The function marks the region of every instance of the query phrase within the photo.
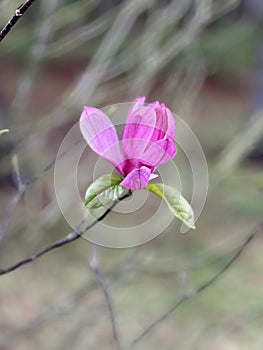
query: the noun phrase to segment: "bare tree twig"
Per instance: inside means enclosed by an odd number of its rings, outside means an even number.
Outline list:
[[[2,240],[5,235],[6,231],[15,209],[18,203],[22,197],[24,191],[18,191],[11,199],[8,206],[3,222],[0,228],[0,241]]]
[[[65,156],[69,151],[69,149],[68,149],[56,156],[56,158],[49,162],[38,174],[33,176],[32,178],[25,182],[26,186],[29,186],[36,182],[39,179],[44,175],[51,169],[55,166],[56,162]],[[71,146],[71,150],[72,150],[72,146],[73,147],[79,144],[82,140],[78,140]]]
[[[11,105],[9,112],[10,115],[17,114],[17,111],[24,112],[29,102],[29,98],[31,93],[40,67],[46,52],[48,43],[53,34],[53,30],[51,20],[51,14],[54,13],[58,5],[59,0],[54,0],[50,1],[44,0],[40,1],[39,14],[39,18],[37,19],[35,31],[36,31],[36,36],[33,44],[30,51],[27,61],[27,66],[20,79],[17,85],[16,92]]]
[[[35,1],[36,0],[26,0],[23,4],[16,9],[15,12],[13,16],[3,28],[1,29],[0,34],[0,42],[2,41],[14,26],[18,21],[30,7]]]
[[[44,175],[55,165],[56,161],[63,157],[67,153],[67,149],[66,151],[62,153],[41,170],[37,175],[33,176],[30,180],[26,180],[22,181],[20,171],[18,166],[18,162],[16,154],[14,155],[12,159],[14,171],[15,178],[15,184],[17,185],[18,189],[17,193],[12,197],[7,208],[7,210],[3,220],[3,222],[0,226],[0,241],[4,236],[8,227],[11,218],[19,202],[23,196],[28,187],[37,181],[40,177]],[[77,141],[76,144],[77,145],[80,141]]]
[[[106,305],[109,311],[111,324],[112,328],[112,332],[115,349],[115,350],[119,350],[121,349],[120,342],[116,326],[115,316],[114,312],[113,305],[109,291],[104,277],[99,268],[97,258],[97,251],[98,247],[95,245],[93,245],[93,253],[90,262],[90,266],[95,275],[98,284],[101,289],[105,299]]]
[[[119,202],[120,201],[130,196],[130,193],[127,193],[117,200],[100,216],[90,224],[82,230],[78,232],[78,228],[74,231],[70,232],[69,234],[62,238],[56,241],[50,245],[42,249],[36,253],[27,258],[24,259],[16,263],[15,264],[3,269],[0,269],[0,275],[3,275],[11,272],[26,264],[30,263],[34,261],[40,257],[53,250],[63,246],[76,240],[80,238],[83,234],[89,230],[98,223],[104,219]],[[80,226],[84,223],[82,222],[81,222],[79,226]]]
[[[219,272],[218,272],[208,280],[202,284],[195,290],[191,293],[183,295],[176,303],[173,307],[172,307],[160,317],[143,330],[131,343],[131,347],[133,347],[137,344],[157,326],[161,324],[165,320],[183,304],[201,293],[214,283],[227,271],[240,256],[243,252],[246,247],[251,241],[258,233],[263,232],[263,221],[247,238],[237,251],[232,257]]]
[[[95,283],[89,283],[91,282],[85,284],[80,288],[74,292],[68,293],[58,297],[54,302],[49,305],[42,310],[37,316],[27,323],[26,322],[22,327],[12,331],[5,336],[0,339],[0,350],[9,349],[16,344],[25,338],[32,334],[34,334],[42,327],[48,323],[53,321],[62,316],[70,313],[81,301],[87,294],[87,292],[95,288]]]
[[[17,187],[17,192],[10,201],[8,207],[7,211],[2,224],[0,227],[0,241],[2,240],[5,234],[11,218],[18,203],[22,197],[25,191],[27,186],[25,182],[22,179],[21,174],[19,169],[18,160],[16,155],[14,155],[12,159],[13,168],[14,180],[15,183]]]
[[[8,349],[18,343],[21,344],[21,341],[31,335],[41,330],[46,325],[56,321],[63,316],[70,314],[75,310],[89,292],[92,292],[97,286],[97,282],[93,279],[85,283],[80,287],[71,292],[62,295],[57,298],[36,315],[33,319],[26,323],[23,323],[22,327],[15,329],[0,339],[0,350]],[[119,282],[119,281],[127,278],[127,274],[133,269],[134,263],[134,251],[133,254],[129,254],[119,261],[112,267],[106,270],[107,277],[110,279],[110,282]],[[104,310],[96,308],[96,314],[88,313],[94,323],[94,317],[99,319]],[[75,346],[70,346],[70,342],[64,343],[68,345],[67,349],[71,349]],[[85,330],[87,329],[87,325],[85,325]]]
[[[87,103],[94,94],[95,91],[98,86],[103,80],[108,68],[112,62],[112,59],[129,34],[132,27],[140,15],[147,9],[151,7],[156,0],[149,0],[141,1],[137,0],[132,2],[128,0],[120,4],[119,8],[120,8],[115,20],[103,39],[87,66],[74,86],[68,89],[63,95],[60,102],[58,102],[58,107],[40,117],[38,121],[38,127],[42,130],[42,134],[50,130],[50,121],[52,121],[52,126],[54,128],[69,120],[70,113],[74,112],[79,109],[79,105],[83,105]],[[32,120],[30,123],[21,125],[20,130],[24,135],[32,129]],[[123,93],[123,85],[118,85],[118,86]],[[106,96],[108,97],[109,93],[107,88]]]

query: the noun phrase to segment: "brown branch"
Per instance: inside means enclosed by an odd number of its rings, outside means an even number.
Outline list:
[[[219,279],[233,264],[240,256],[243,252],[246,247],[251,241],[258,233],[263,232],[263,223],[261,223],[256,230],[251,233],[237,251],[232,257],[219,272],[218,272],[208,280],[202,284],[195,290],[191,293],[183,295],[175,304],[173,307],[172,307],[160,317],[143,330],[131,343],[131,347],[133,347],[137,344],[157,326],[169,317],[170,317],[172,313],[178,309],[178,307],[199,294],[205,290]]]
[[[100,270],[97,259],[97,246],[93,244],[93,253],[92,257],[90,261],[90,266],[95,275],[97,283],[101,290],[104,296],[106,304],[107,307],[109,312],[112,331],[114,346],[115,350],[119,350],[121,349],[120,342],[117,330],[115,316],[112,299],[106,282],[104,276]]]
[[[85,233],[98,223],[104,219],[119,202],[130,196],[130,193],[127,193],[114,202],[104,213],[86,227],[82,230],[78,231],[78,229],[69,233],[68,235],[56,241],[50,245],[42,249],[36,253],[27,258],[24,259],[16,263],[15,264],[3,269],[0,269],[0,275],[3,275],[13,271],[24,265],[32,262],[49,252],[63,246],[76,240],[80,238]],[[83,224],[83,222],[79,225],[79,226]]]
[[[12,18],[6,24],[1,30],[0,33],[0,42],[2,41],[14,26],[23,15],[30,7],[35,1],[36,0],[26,0],[23,4],[16,9],[14,14]]]

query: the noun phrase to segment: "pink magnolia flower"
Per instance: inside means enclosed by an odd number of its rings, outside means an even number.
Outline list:
[[[145,188],[150,180],[156,176],[154,172],[158,166],[171,160],[176,155],[176,147],[174,141],[176,128],[174,118],[171,112],[165,105],[158,102],[154,102],[144,107],[145,97],[140,97],[134,101],[129,111],[122,138],[120,143],[115,127],[105,113],[98,109],[85,106],[80,118],[80,129],[84,138],[88,144],[95,152],[109,161],[118,171],[124,178],[120,184],[127,189],[138,190]]]

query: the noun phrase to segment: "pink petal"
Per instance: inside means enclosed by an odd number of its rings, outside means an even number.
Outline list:
[[[177,151],[176,146],[173,140],[174,139],[167,138],[166,139],[153,142],[150,143],[147,149],[144,153],[144,161],[156,167],[169,161],[174,157]]]
[[[123,150],[124,158],[123,162],[121,165],[122,168],[124,173],[127,174],[133,170],[138,169],[143,166],[148,166],[146,167],[150,168],[153,172],[156,166],[151,161],[151,159],[149,162],[146,152],[147,149],[151,143],[147,139],[139,138],[132,138],[130,139],[126,139],[122,141]]]
[[[145,148],[147,147],[147,143],[151,138],[154,131],[156,120],[156,115],[155,111],[152,107],[146,106],[147,107],[142,107],[129,114],[124,130],[122,139],[123,151],[125,159],[135,158],[144,152]],[[143,143],[138,144],[138,140],[142,140]]]
[[[133,190],[140,190],[146,187],[149,181],[151,174],[151,170],[148,168],[144,166],[140,167],[142,168],[136,169],[135,169],[128,174],[120,184],[124,187]]]
[[[167,137],[171,137],[169,138],[173,139],[175,138],[176,128],[175,119],[173,115],[169,109],[163,104],[161,105],[157,101],[150,104],[148,105],[154,108],[156,113],[156,121],[154,133],[152,134],[151,141],[154,141],[166,138]]]
[[[132,108],[129,113],[122,138],[123,142],[123,153],[125,159],[146,159],[143,153],[147,152],[148,147],[151,147],[151,143],[167,139],[173,140],[175,137],[176,128],[174,116],[168,108],[164,104],[160,105],[159,102],[153,102],[147,106],[136,108],[138,109]],[[168,150],[172,147],[176,147],[172,145]],[[146,161],[145,165],[149,165]]]
[[[126,156],[121,166],[125,175],[133,170],[145,166],[153,172],[158,166],[171,160],[175,156],[176,152],[176,146],[172,138],[165,138],[167,139],[160,140],[153,142],[147,140],[139,139],[123,140],[123,144],[125,145],[125,149],[130,148],[132,149],[131,153],[136,150],[135,156],[129,158]]]
[[[146,97],[144,96],[142,97],[140,97],[136,98],[132,104],[132,105],[128,113],[128,116],[137,110],[138,108],[143,107],[143,106],[145,102]]]
[[[136,158],[132,158],[124,160],[120,165],[121,169],[123,169],[123,173],[126,175],[133,171],[134,169],[138,169],[142,167],[142,166],[146,166],[148,168],[152,171],[154,171],[156,167],[144,159],[143,155],[141,155]]]
[[[119,171],[123,174],[122,170],[119,165],[123,160],[119,147],[119,142],[116,130],[112,123],[105,113],[98,109],[91,107],[84,107],[83,111],[80,118],[80,129],[83,136],[86,141],[92,150],[109,161]]]
[[[155,126],[156,120],[156,116],[155,109],[150,106],[144,106],[134,109],[132,108],[129,112],[127,120],[125,126],[122,139],[141,138],[148,139],[151,135]]]

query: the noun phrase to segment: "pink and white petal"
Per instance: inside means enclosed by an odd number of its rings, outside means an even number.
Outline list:
[[[176,128],[175,120],[173,115],[169,109],[163,104],[161,105],[157,101],[150,104],[154,109],[155,107],[156,115],[156,123],[154,133],[152,134],[151,141],[155,141],[163,139],[167,137],[169,137],[173,139],[175,138]]]
[[[130,139],[126,139],[122,141],[123,154],[124,160],[129,160],[134,159],[134,160],[143,158],[143,155],[145,151],[149,145],[149,141],[144,139],[136,138],[132,138]]]
[[[170,160],[175,156],[176,152],[176,146],[173,140],[169,138],[153,142],[148,141],[139,139],[125,140],[123,142],[126,147],[130,147],[136,154],[131,158],[126,157],[122,164],[125,175],[131,171],[135,168],[138,168],[144,165],[154,171],[156,167]]]
[[[151,138],[154,131],[156,120],[156,115],[155,110],[151,107],[146,107],[140,108],[130,115],[126,123],[123,134],[122,141],[124,158],[136,158],[139,154],[143,153],[146,147],[147,147],[147,143]],[[142,140],[142,142],[139,146],[137,140]]]
[[[118,165],[123,161],[123,158],[119,146],[119,142],[116,130],[112,123],[105,113],[100,110],[96,108],[90,107],[84,107],[83,111],[80,118],[80,129],[83,136],[86,141],[92,150],[109,161],[112,164],[121,172],[121,169],[118,169]]]
[[[151,136],[155,126],[156,120],[156,114],[155,109],[150,106],[144,106],[139,108],[138,108],[133,112],[129,114],[125,126],[122,139],[129,139],[134,138],[149,139]]]
[[[136,169],[135,169],[127,175],[124,179],[124,180],[119,184],[126,188],[132,190],[140,190],[146,187],[149,181],[151,174],[151,170],[148,168],[144,166],[140,167],[142,168]]]
[[[143,160],[147,163],[145,164],[150,164],[156,168],[156,167],[169,161],[175,156],[177,150],[174,142],[173,139],[167,138],[166,139],[157,141],[152,143],[149,143],[149,145],[143,155]]]
[[[128,113],[128,116],[134,112],[139,108],[143,107],[143,106],[145,102],[146,97],[144,95],[143,97],[139,97],[134,100]]]
[[[176,123],[175,118],[173,114],[170,110],[170,109],[166,107],[163,104],[163,113],[167,114],[166,115],[168,128],[167,129],[166,136],[169,137],[174,140],[176,135]]]
[[[127,175],[135,169],[139,169],[140,167],[145,166],[149,168],[153,172],[155,169],[155,167],[143,160],[143,156],[140,157],[132,158],[124,160],[120,165],[120,166],[123,171],[124,175]]]

